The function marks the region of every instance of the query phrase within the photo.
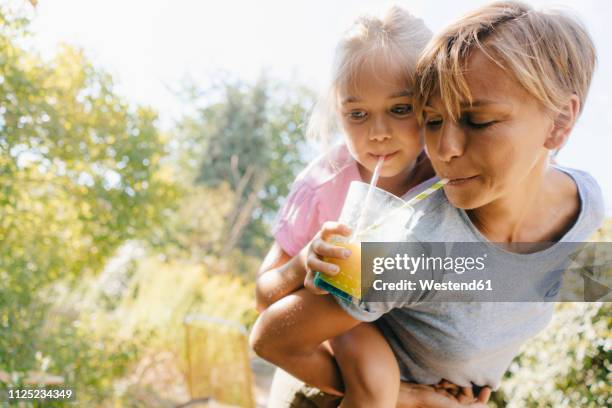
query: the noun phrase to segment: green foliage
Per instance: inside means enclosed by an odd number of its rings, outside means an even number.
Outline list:
[[[28,18],[0,5],[0,242],[0,371],[11,375],[10,385],[21,384],[30,372],[43,372],[64,377],[65,383],[77,389],[79,405],[102,405],[121,398],[125,404],[139,404],[140,378],[131,374],[150,356],[168,349],[178,362],[183,362],[183,317],[188,313],[212,315],[250,325],[256,317],[252,302],[253,284],[240,277],[253,274],[260,259],[244,253],[259,254],[270,244],[265,222],[270,220],[302,162],[299,150],[304,134],[299,126],[311,98],[306,90],[275,86],[264,80],[256,84],[226,83],[214,98],[190,100],[197,112],[182,121],[172,138],[181,142],[173,153],[158,129],[156,113],[145,107],[132,107],[114,91],[113,78],[90,63],[81,51],[64,45],[51,60],[44,60],[21,45],[28,29]],[[165,257],[133,256],[128,267],[108,283],[121,287],[116,291],[99,288],[99,275],[119,249],[139,247]]]
[[[0,258],[4,270],[23,270],[33,285],[39,286],[63,276],[97,271],[118,246],[127,239],[138,237],[161,217],[159,203],[171,202],[166,195],[174,193],[158,173],[160,159],[164,153],[162,140],[155,126],[155,113],[141,107],[134,112],[113,92],[110,78],[89,65],[80,52],[65,47],[50,65],[34,59],[17,48],[7,48],[0,51],[15,58],[0,65],[0,74],[4,81],[0,85],[0,146],[2,150],[0,169],[3,200],[0,204],[2,219],[0,230],[4,243]]]
[[[612,346],[610,342],[612,335],[612,304],[603,302],[581,303],[558,303],[552,323],[537,336],[526,343],[508,371],[500,389],[493,397],[492,405],[503,407],[579,407],[592,408],[612,405]],[[612,219],[607,219],[603,227],[590,238],[592,242],[612,242]]]
[[[114,380],[126,375],[133,362],[140,356],[141,348],[147,345],[136,336],[129,339],[117,337],[115,334],[119,328],[119,322],[104,325],[105,331],[101,332],[99,326],[94,325],[92,319],[96,318],[95,314],[89,313],[82,313],[74,320],[63,314],[46,322],[47,327],[38,335],[42,335],[41,350],[36,354],[37,370],[54,374],[60,373],[65,379],[65,383],[76,389],[78,403],[82,406],[94,406],[100,402],[114,397]]]
[[[161,164],[166,152],[165,143],[157,128],[156,113],[145,107],[132,108],[114,91],[112,78],[89,63],[81,51],[65,46],[48,62],[19,45],[27,30],[28,19],[0,6],[0,243],[0,369],[23,379],[27,371],[40,369],[40,356],[58,356],[49,367],[57,375],[63,375],[78,385],[89,383],[99,388],[103,385],[95,379],[96,375],[109,376],[103,364],[94,369],[94,364],[115,361],[113,348],[96,348],[95,342],[82,331],[73,329],[70,319],[49,319],[53,299],[44,296],[47,287],[61,281],[76,282],[86,276],[99,272],[119,246],[128,240],[146,237],[151,228],[163,221],[164,214],[173,208],[178,192]],[[119,347],[118,355],[131,354]],[[77,359],[77,355],[90,357],[87,361]],[[68,352],[66,347],[72,347],[74,352]]]
[[[225,268],[219,261],[212,259],[205,263],[195,263],[183,260],[166,262],[153,258],[148,258],[140,263],[139,267],[127,286],[121,301],[114,313],[122,317],[122,333],[129,337],[136,331],[159,331],[158,341],[174,345],[181,342],[183,318],[188,314],[201,314],[229,320],[249,326],[254,322],[256,315],[253,302],[254,284],[229,273],[218,273]]]
[[[232,210],[234,195],[228,183],[221,183],[218,187],[212,188],[200,185],[187,184],[181,187],[183,192],[176,211],[169,212],[164,222],[156,227],[146,240],[154,252],[162,254],[169,260],[186,259],[203,262],[213,254],[218,254],[221,250],[226,226],[227,218]]]
[[[279,199],[287,195],[288,189],[296,174],[303,166],[304,131],[301,125],[305,119],[306,111],[312,103],[311,93],[304,89],[273,83],[263,78],[254,84],[226,80],[217,87],[202,91],[196,86],[191,85],[189,103],[200,108],[180,122],[178,129],[178,136],[187,155],[184,161],[193,164],[196,182],[210,188],[220,188],[224,185],[229,187],[233,195],[225,224],[222,229],[223,243],[220,253],[225,256],[234,248],[238,248],[244,253],[261,256],[270,244],[269,233],[266,226],[278,209]]]
[[[509,371],[508,378],[502,383],[502,391],[508,407],[577,407],[594,408],[612,405],[612,376],[609,372],[612,368],[612,353],[609,340],[612,336],[612,306],[608,303],[560,303],[557,308],[553,322],[539,335],[524,345],[521,355],[514,361]]]

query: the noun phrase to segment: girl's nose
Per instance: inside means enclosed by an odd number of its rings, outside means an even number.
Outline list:
[[[391,130],[386,120],[382,117],[378,116],[378,117],[373,118],[372,125],[370,129],[370,140],[381,142],[387,139],[391,139]]]

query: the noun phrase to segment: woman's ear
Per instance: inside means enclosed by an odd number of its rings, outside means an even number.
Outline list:
[[[556,114],[551,131],[544,144],[544,147],[551,150],[558,150],[565,144],[580,112],[580,101],[577,95],[573,94],[560,112]]]

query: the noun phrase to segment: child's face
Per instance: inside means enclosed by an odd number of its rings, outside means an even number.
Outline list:
[[[491,61],[480,51],[475,51],[468,61],[466,78],[473,100],[473,105],[462,107],[459,122],[452,121],[444,110],[439,97],[432,98],[425,109],[425,138],[426,148],[436,173],[440,176],[451,180],[445,187],[445,193],[452,204],[459,208],[470,209],[481,207],[501,198],[518,197],[522,186],[529,181],[548,156],[548,150],[544,145],[553,127],[553,120],[534,99],[507,73]]]
[[[381,177],[393,177],[410,168],[423,148],[418,125],[413,109],[413,99],[405,81],[399,79],[397,75],[386,75],[382,72],[375,73],[372,69],[364,68],[359,74],[354,88],[339,92],[339,110],[349,149],[355,159],[369,172],[373,172],[380,156],[385,156],[385,160],[381,173]]]

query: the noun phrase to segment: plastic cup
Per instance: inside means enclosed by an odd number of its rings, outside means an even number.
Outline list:
[[[386,242],[403,241],[408,233],[407,225],[414,212],[413,207],[409,205],[402,199],[388,192],[365,183],[358,181],[353,181],[350,186],[338,221],[353,228],[353,235],[349,237],[335,235],[330,238],[330,242],[349,249],[353,252],[348,259],[324,258],[325,261],[337,265],[340,270],[338,274],[332,277],[316,272],[314,285],[349,301],[362,299],[361,248],[361,242]],[[371,190],[367,208],[363,208],[367,194]],[[354,230],[358,225],[362,227],[361,231]],[[393,212],[389,217],[384,216]]]

